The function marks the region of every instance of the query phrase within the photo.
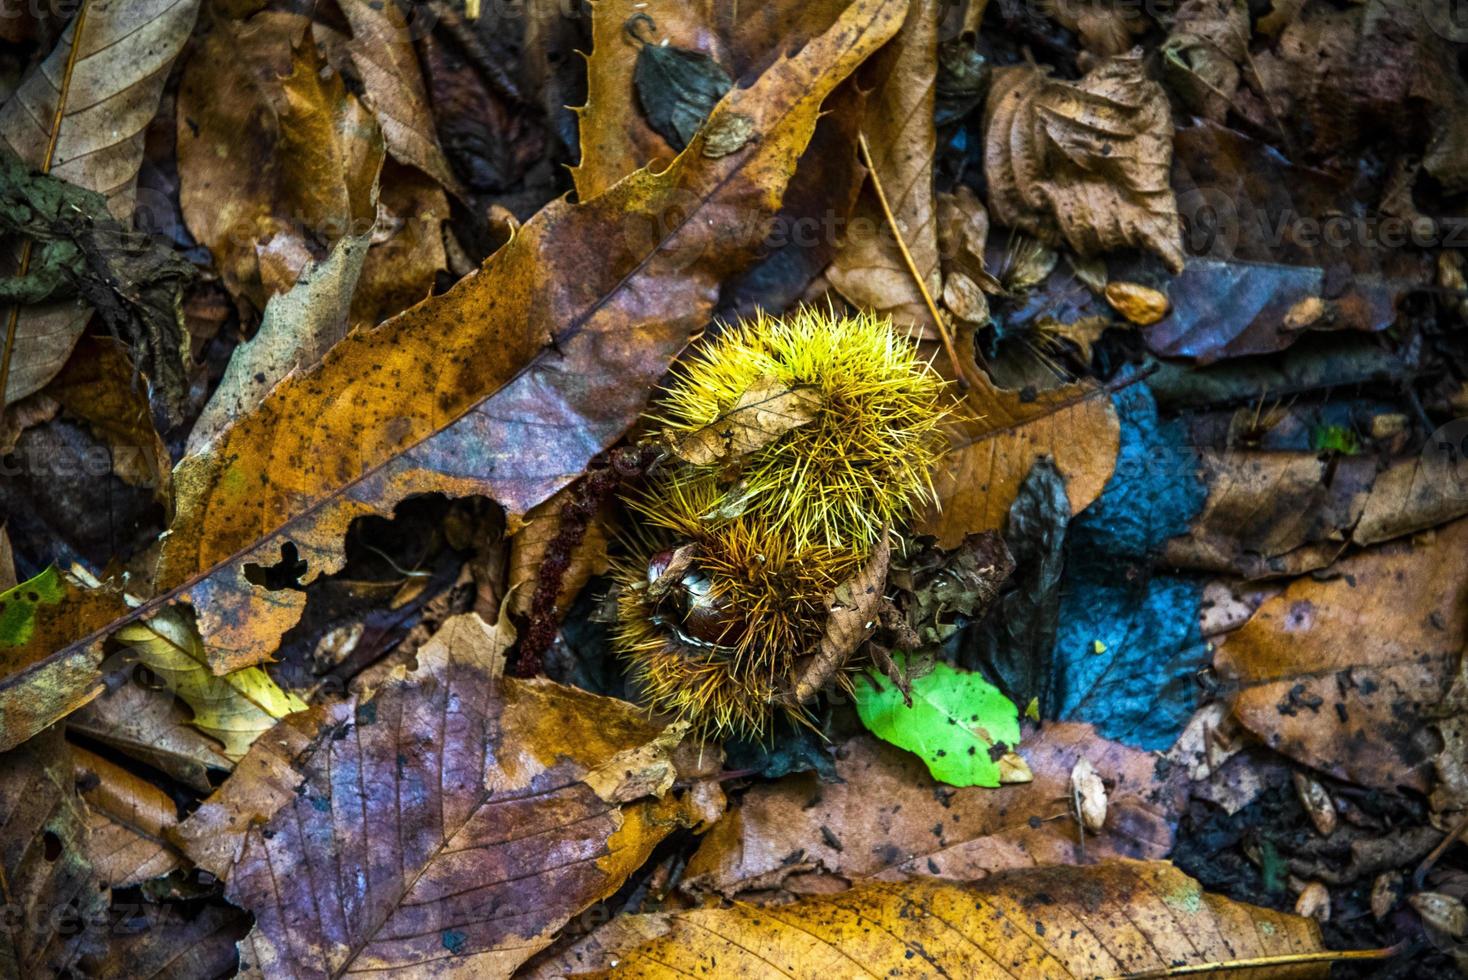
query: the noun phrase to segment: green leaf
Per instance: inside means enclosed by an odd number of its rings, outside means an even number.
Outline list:
[[[59,603],[65,595],[65,587],[57,570],[53,565],[31,579],[16,586],[0,595],[0,646],[21,646],[28,642],[34,629],[36,607],[44,603],[52,604]]]
[[[879,738],[919,755],[935,779],[956,786],[998,787],[1001,783],[1028,782],[1033,777],[1026,763],[1011,749],[1021,740],[1017,707],[978,673],[961,670],[939,661],[932,671],[911,681],[912,707],[907,706],[900,690],[893,684],[878,685],[864,674],[856,677],[856,707],[862,723]],[[905,670],[905,659],[898,657],[898,667]]]

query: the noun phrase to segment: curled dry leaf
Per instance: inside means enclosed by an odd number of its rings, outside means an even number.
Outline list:
[[[1174,813],[1170,790],[1156,782],[1154,759],[1146,753],[1099,738],[1089,725],[1053,722],[1019,746],[1033,772],[1033,783],[992,788],[949,788],[931,779],[919,758],[865,735],[846,742],[836,754],[837,783],[822,784],[809,772],[751,788],[733,810],[709,832],[689,864],[684,879],[689,890],[730,895],[785,886],[791,877],[819,873],[852,880],[930,875],[957,880],[975,879],[1000,869],[1079,861],[1074,823],[1069,820],[1070,774],[1081,757],[1090,758],[1100,776],[1110,783],[1109,804],[1101,829],[1084,845],[1087,859],[1160,858],[1171,850]]]
[[[985,171],[989,183],[991,215],[1001,224],[1027,231],[1054,245],[1063,240],[1084,257],[1123,247],[1142,247],[1157,253],[1175,274],[1184,267],[1178,207],[1169,183],[1173,130],[1169,105],[1161,88],[1147,77],[1139,50],[1103,61],[1077,83],[1056,80],[1034,67],[1010,67],[994,72],[985,117]]]
[[[1088,759],[1080,757],[1070,772],[1070,785],[1079,820],[1088,833],[1098,833],[1104,828],[1107,811],[1107,796],[1104,782]]]
[[[113,888],[129,887],[170,872],[182,864],[182,858],[166,840],[166,833],[178,823],[176,806],[171,798],[156,786],[94,753],[73,745],[70,749],[75,768],[77,785],[85,802],[89,827],[87,847],[94,874]]]
[[[678,351],[705,322],[724,280],[754,256],[726,240],[736,225],[776,210],[792,160],[809,140],[824,96],[897,28],[905,9],[900,0],[861,0],[792,57],[781,57],[747,87],[734,88],[715,111],[751,115],[761,136],[737,152],[714,160],[701,155],[701,136],[664,171],[641,171],[585,205],[558,200],[545,207],[474,275],[375,329],[352,332],[314,368],[292,374],[275,386],[262,404],[175,470],[178,512],[162,547],[153,597],[132,619],[182,597],[193,603],[215,673],[260,663],[301,615],[305,592],[259,585],[264,568],[310,580],[341,568],[343,535],[355,517],[383,512],[415,493],[485,494],[505,505],[513,520],[575,478],[593,456],[621,436],[644,408],[648,392]],[[57,650],[55,660],[71,656],[74,645]]]
[[[362,80],[369,108],[376,117],[388,150],[397,160],[418,168],[443,187],[461,198],[464,193],[441,150],[410,29],[398,3],[366,0],[344,0],[339,4],[353,32],[346,48]]]
[[[1177,10],[1169,35],[1162,48],[1164,75],[1193,113],[1216,122],[1223,122],[1240,82],[1240,65],[1247,58],[1250,35],[1249,9],[1246,0],[1187,0]]]
[[[875,631],[878,621],[878,607],[882,600],[891,552],[889,529],[884,528],[863,565],[851,579],[838,585],[827,601],[827,624],[816,651],[796,662],[794,696],[797,702],[804,703],[812,698],[836,676],[852,655]]]
[[[900,235],[928,292],[933,296],[942,292],[932,171],[937,141],[934,116],[940,0],[912,0],[902,30],[873,61],[865,80],[874,87],[867,99],[861,130],[868,140],[874,171],[857,201],[853,219],[826,274],[832,286],[857,307],[891,316],[897,325],[919,329],[928,340],[939,336],[913,275],[899,249],[896,236]],[[880,181],[897,226],[890,228],[871,181]]]
[[[560,956],[543,976],[604,975],[614,967],[619,977],[715,976],[768,976],[773,963],[790,978],[851,976],[853,963],[874,977],[922,974],[974,977],[1085,977],[1164,976],[1175,968],[1294,954],[1323,953],[1318,960],[1288,967],[1290,977],[1324,978],[1329,968],[1317,922],[1204,892],[1198,883],[1166,862],[1117,861],[1088,867],[1026,868],[1000,872],[972,884],[917,880],[897,883],[869,881],[839,895],[816,895],[777,908],[734,905],[639,916],[636,924],[617,922],[607,937],[594,937]],[[1264,966],[1250,976],[1285,975]]]
[[[125,222],[135,213],[137,176],[143,157],[144,131],[157,110],[169,70],[192,31],[199,7],[198,0],[97,0],[75,8],[83,13],[73,19],[48,57],[31,71],[0,109],[0,138],[28,166],[104,196],[114,217]],[[43,386],[63,365],[91,314],[86,305],[75,300],[29,306],[15,314],[7,307],[3,329],[14,336],[1,404],[7,405]],[[18,269],[19,251],[0,251],[0,272],[12,275]],[[80,28],[80,38],[74,62],[70,54]]]
[[[961,321],[981,326],[989,321],[988,293],[1003,289],[985,268],[984,257],[989,227],[988,213],[974,191],[966,185],[960,185],[951,193],[940,193],[937,198],[938,242],[942,265],[942,301],[945,308]]]
[[[0,881],[4,881],[9,923],[0,932],[0,974],[8,977],[59,976],[67,974],[80,955],[96,949],[107,927],[108,891],[99,886],[91,867],[85,804],[77,797],[68,747],[58,726],[0,757]]]
[[[1008,513],[1036,459],[1049,456],[1064,480],[1072,514],[1078,513],[1096,499],[1113,472],[1120,443],[1120,427],[1111,400],[1104,391],[1088,383],[1077,383],[1033,395],[999,388],[977,373],[968,398],[976,416],[953,427],[953,447],[934,477],[939,506],[920,519],[919,532],[936,536],[941,547],[954,548],[970,533],[1004,529]]]
[[[757,383],[742,393],[731,409],[715,422],[681,436],[672,445],[672,452],[684,461],[700,466],[727,464],[736,466],[742,457],[771,443],[790,430],[810,423],[815,417],[822,403],[820,392],[807,386],[786,387],[771,377]]]
[[[371,698],[356,701],[349,721],[320,736],[295,766],[299,784],[262,826],[250,826],[228,883],[226,897],[255,915],[256,927],[241,945],[243,963],[267,977],[333,977],[357,970],[434,971],[443,976],[506,976],[551,939],[573,913],[615,892],[679,820],[682,804],[668,795],[609,804],[588,780],[600,772],[603,792],[616,799],[660,760],[668,767],[666,734],[634,706],[540,680],[524,681],[499,676],[509,635],[498,630],[497,642],[466,642],[457,627],[419,649],[417,671],[393,675]],[[625,762],[615,773],[603,768],[615,759]],[[637,751],[653,744],[655,759]]]
[[[1149,326],[1161,320],[1168,313],[1168,300],[1166,294],[1158,290],[1136,283],[1121,281],[1111,281],[1105,285],[1103,294],[1108,304],[1130,322],[1140,326]]]
[[[1384,545],[1336,562],[1337,576],[1325,582],[1303,577],[1263,604],[1246,624],[1222,640],[1214,664],[1231,696],[1232,710],[1242,723],[1278,751],[1330,775],[1382,790],[1409,787],[1424,792],[1428,789],[1431,746],[1419,739],[1429,711],[1436,705],[1456,672],[1468,633],[1468,583],[1459,572],[1468,543],[1468,521],[1460,520],[1436,531],[1428,541]]]

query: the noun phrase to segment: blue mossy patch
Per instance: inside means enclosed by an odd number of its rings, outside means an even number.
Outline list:
[[[1137,383],[1113,396],[1122,429],[1116,469],[1101,496],[1070,524],[1053,660],[1053,685],[1049,701],[1057,717],[1092,723],[1105,737],[1150,749],[1164,749],[1174,741],[1197,704],[1196,672],[1209,662],[1208,649],[1197,627],[1203,580],[1155,574],[1151,558],[1167,538],[1186,531],[1207,495],[1197,471],[1197,460],[1182,422],[1159,420],[1154,398],[1144,383]]]

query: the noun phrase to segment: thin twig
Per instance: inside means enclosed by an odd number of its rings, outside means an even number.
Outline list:
[[[48,174],[53,162],[75,65],[82,45],[82,37],[88,6],[84,0],[78,10],[72,29],[72,40],[58,94],[46,151],[39,170],[40,174]],[[8,314],[3,352],[0,356],[0,410],[6,403],[6,394],[21,308],[19,303],[11,306]],[[16,276],[23,277],[27,274],[31,259],[33,240],[28,237],[23,241]]]
[[[1468,831],[1468,814],[1465,814],[1448,834],[1444,838],[1423,860],[1414,873],[1413,880],[1416,889],[1421,890],[1424,884],[1426,874],[1439,858],[1445,852]]]
[[[947,355],[953,365],[958,384],[965,389],[970,386],[970,373],[965,363],[960,359],[945,321],[937,307],[917,267],[896,220],[871,155],[869,144],[862,132],[858,137],[858,144],[863,164],[866,167],[886,220],[891,229],[903,260],[938,330]]]

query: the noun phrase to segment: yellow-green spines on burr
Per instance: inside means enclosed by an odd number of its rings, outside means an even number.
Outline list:
[[[705,518],[740,514],[783,536],[796,550],[816,544],[865,552],[885,527],[906,518],[914,508],[932,499],[931,469],[948,445],[940,429],[948,413],[943,381],[928,368],[913,345],[896,333],[887,319],[865,314],[839,316],[811,307],[782,318],[763,316],[728,329],[681,367],[658,411],[657,420],[670,438],[700,430],[727,416],[747,390],[768,382],[814,390],[819,397],[813,419],[738,460],[731,476],[729,467],[676,466],[677,479],[700,481],[717,474],[721,492]]]

